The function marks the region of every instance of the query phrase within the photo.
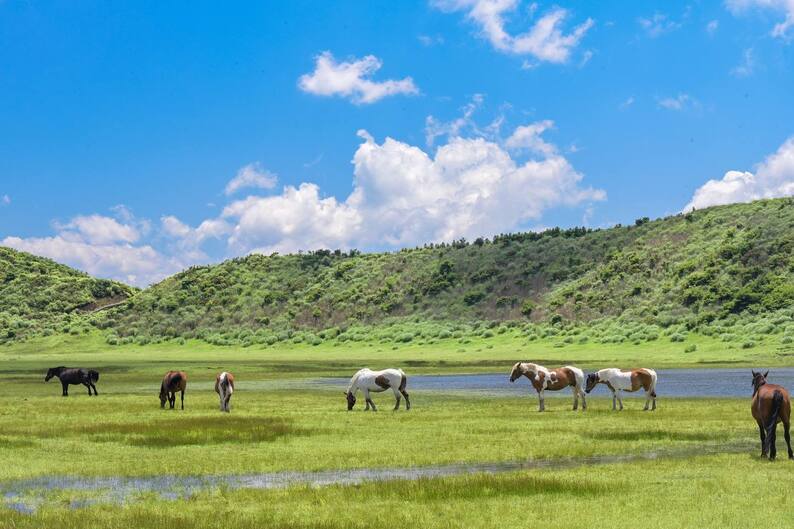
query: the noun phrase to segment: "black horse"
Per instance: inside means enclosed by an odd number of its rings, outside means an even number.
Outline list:
[[[85,385],[88,389],[89,396],[92,396],[92,387],[94,396],[98,394],[95,384],[99,379],[99,373],[95,370],[88,370],[80,368],[69,368],[61,366],[49,369],[45,378],[45,383],[54,377],[58,377],[61,382],[63,390],[63,396],[68,396],[68,386],[81,384]]]

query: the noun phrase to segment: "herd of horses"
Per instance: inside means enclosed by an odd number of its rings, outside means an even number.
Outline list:
[[[570,365],[554,369],[527,362],[518,362],[512,368],[509,380],[514,382],[523,376],[527,378],[539,396],[539,411],[545,411],[544,391],[560,391],[571,386],[573,393],[573,410],[577,410],[580,397],[582,401],[582,411],[587,409],[586,397],[599,383],[604,385],[612,392],[612,410],[623,410],[621,392],[645,391],[645,411],[656,409],[656,393],[657,375],[654,370],[645,368],[626,370],[607,368],[586,375],[581,369]],[[752,384],[753,390],[751,411],[760,431],[762,456],[773,460],[776,456],[776,432],[778,423],[782,423],[789,459],[794,459],[790,436],[791,405],[789,392],[783,386],[767,383],[768,371],[763,373],[752,371]],[[345,393],[348,411],[353,409],[357,401],[356,396],[359,391],[363,393],[366,405],[365,411],[378,411],[370,395],[392,389],[396,402],[393,410],[398,410],[404,397],[406,411],[411,409],[410,397],[407,391],[407,375],[400,369],[387,369],[376,372],[365,367],[354,374]],[[99,379],[99,373],[95,370],[60,366],[47,370],[45,383],[55,376],[60,379],[63,389],[63,396],[68,396],[68,385],[83,385],[87,387],[89,395],[98,395],[95,384]],[[162,409],[168,401],[171,410],[175,408],[176,392],[180,393],[181,407],[184,411],[184,398],[188,377],[184,371],[169,371],[163,376],[159,396]],[[215,390],[220,400],[220,411],[230,412],[230,400],[234,390],[234,375],[225,371],[216,375]]]

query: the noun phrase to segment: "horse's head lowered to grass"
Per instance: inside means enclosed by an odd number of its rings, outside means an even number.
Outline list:
[[[64,366],[61,366],[57,367],[48,369],[47,373],[44,380],[46,382],[53,378],[54,377],[58,377],[65,368]]]
[[[352,392],[348,391],[349,392],[344,392],[347,402],[347,407],[348,411],[351,411],[355,405],[356,401],[356,397],[355,396]]]

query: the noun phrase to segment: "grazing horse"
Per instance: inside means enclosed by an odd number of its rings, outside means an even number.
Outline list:
[[[187,374],[183,371],[168,371],[163,378],[159,396],[161,404],[161,408],[164,408],[167,400],[172,410],[175,406],[176,393],[178,390],[181,394],[181,409],[184,410],[184,393],[186,389],[187,379]]]
[[[513,366],[509,382],[514,382],[523,375],[527,377],[538,394],[539,400],[539,412],[545,411],[544,390],[557,391],[572,386],[574,395],[573,410],[578,410],[578,399],[581,395],[583,411],[587,409],[585,394],[583,390],[584,380],[584,373],[576,367],[568,366],[550,370],[545,367],[532,363],[526,363],[518,362]]]
[[[624,410],[619,391],[635,392],[642,388],[646,393],[646,399],[644,411],[648,411],[650,402],[652,399],[652,410],[656,410],[656,394],[655,389],[658,376],[654,370],[644,368],[625,371],[615,368],[607,368],[587,375],[586,387],[585,391],[589,394],[598,383],[606,384],[612,393],[612,409],[616,410],[616,398],[620,406],[620,411]]]
[[[794,459],[790,437],[790,422],[791,406],[789,392],[781,386],[767,383],[766,379],[768,371],[763,374],[752,371],[753,381],[753,394],[751,412],[759,427],[762,450],[762,457],[768,456],[770,460],[774,460],[776,456],[776,428],[778,421],[783,423],[785,440],[787,444],[789,459]]]
[[[406,410],[410,410],[411,406],[408,394],[406,390],[407,378],[404,372],[400,369],[387,369],[379,371],[373,371],[367,368],[358,371],[352,378],[349,386],[345,394],[347,401],[348,411],[352,410],[356,402],[356,394],[360,388],[363,392],[366,404],[365,412],[372,408],[372,412],[378,410],[370,398],[370,392],[382,392],[390,388],[392,389],[396,400],[394,411],[399,409],[401,399],[401,395],[405,397],[406,405]]]
[[[62,366],[48,369],[45,379],[45,383],[54,377],[58,377],[62,385],[63,392],[61,396],[68,396],[68,386],[81,384],[87,386],[89,396],[92,395],[92,388],[95,396],[98,394],[95,384],[99,379],[99,373],[95,370],[88,370],[80,368],[69,368]]]
[[[230,412],[230,399],[234,391],[234,376],[230,373],[225,371],[216,376],[215,389],[216,393],[218,393],[220,400],[220,411]]]

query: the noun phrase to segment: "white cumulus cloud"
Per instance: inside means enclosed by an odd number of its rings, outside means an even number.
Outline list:
[[[753,74],[755,67],[755,58],[753,48],[748,48],[743,51],[741,63],[731,70],[731,74],[737,77],[747,77]]]
[[[297,187],[286,186],[280,196],[259,197],[253,196],[232,203],[224,208],[223,216],[234,224],[228,243],[233,252],[240,254],[255,251],[266,253],[275,252],[294,252],[301,249],[311,249],[349,247],[362,227],[358,212],[332,197],[322,198],[317,184],[304,183]]]
[[[225,188],[225,195],[231,195],[244,188],[253,188],[270,189],[276,186],[277,180],[276,175],[262,168],[260,162],[254,162],[239,169],[235,177],[229,181]]]
[[[783,143],[778,150],[756,166],[754,172],[740,171],[733,170],[726,172],[721,180],[712,179],[696,190],[690,202],[684,207],[684,211],[688,211],[694,208],[699,209],[715,205],[745,202],[759,199],[781,197],[794,195],[794,136]]]
[[[659,99],[657,101],[659,107],[669,110],[677,111],[681,111],[689,109],[699,109],[701,105],[699,101],[688,94],[682,93],[674,97],[667,97]]]
[[[342,202],[332,197],[323,198],[316,184],[304,183],[297,187],[287,186],[280,196],[251,197],[229,204],[222,216],[235,224],[229,243],[237,253],[250,251],[279,252],[319,248],[392,248],[465,237],[469,238],[517,229],[526,221],[539,219],[546,209],[558,206],[570,206],[606,198],[604,191],[580,186],[582,177],[556,149],[538,138],[549,122],[541,122],[532,135],[522,129],[513,134],[516,146],[529,149],[540,156],[526,161],[517,161],[498,143],[481,138],[452,137],[432,156],[418,147],[388,137],[380,145],[365,130],[358,133],[364,140],[353,156],[354,184],[352,193]]]
[[[92,215],[74,217],[71,221],[65,224],[57,224],[56,227],[63,237],[75,240],[81,240],[93,244],[107,244],[120,242],[129,243],[137,241],[140,236],[138,229],[134,225],[122,223],[113,218],[101,215],[96,214]]]
[[[98,276],[109,277],[144,287],[188,266],[212,260],[205,252],[210,240],[225,248],[225,258],[256,252],[291,252],[324,248],[382,250],[512,231],[535,225],[549,208],[589,204],[606,198],[605,192],[582,184],[583,175],[575,169],[556,146],[543,139],[543,133],[554,125],[551,121],[540,121],[515,128],[504,142],[497,137],[502,120],[485,128],[487,136],[464,137],[450,130],[445,142],[432,151],[388,137],[379,143],[365,131],[358,131],[362,141],[352,156],[352,192],[344,199],[324,195],[318,185],[310,182],[285,186],[280,194],[252,195],[227,202],[220,215],[207,218],[194,227],[173,215],[163,215],[154,230],[146,219],[138,219],[127,208],[114,208],[116,218],[84,214],[54,225],[56,233],[51,236],[26,238],[6,237],[1,244],[52,258]]]
[[[382,61],[371,54],[360,59],[353,59],[349,61],[337,62],[328,50],[316,57],[315,68],[313,72],[301,76],[298,81],[299,88],[308,93],[323,96],[339,96],[348,98],[356,104],[366,104],[373,103],[388,96],[403,94],[418,94],[418,89],[410,76],[397,80],[373,81],[370,77],[382,67]]]
[[[783,15],[784,21],[775,24],[771,32],[772,36],[785,39],[791,38],[790,31],[794,24],[794,0],[726,0],[726,4],[728,8],[735,16],[754,9],[775,11]]]
[[[562,27],[569,14],[567,10],[555,7],[536,20],[526,32],[512,36],[506,29],[506,15],[516,11],[520,4],[519,0],[436,0],[432,3],[439,9],[450,12],[464,11],[467,18],[479,27],[481,35],[489,41],[493,47],[500,51],[520,55],[529,55],[539,61],[555,63],[566,63],[571,54],[595,22],[589,18],[565,34]],[[536,9],[536,4],[532,4],[530,10],[532,14]]]
[[[510,149],[527,149],[534,152],[546,155],[551,155],[557,150],[554,145],[547,142],[541,137],[542,133],[554,125],[553,121],[549,120],[543,120],[529,125],[517,127],[510,137],[508,137],[505,143],[506,147]]]
[[[655,38],[680,28],[681,24],[671,19],[665,14],[658,12],[649,17],[642,17],[638,19],[638,23],[649,37]]]
[[[164,256],[148,244],[141,244],[139,240],[143,234],[148,232],[149,221],[135,218],[125,206],[116,206],[113,210],[121,220],[97,214],[76,216],[66,223],[54,223],[56,234],[52,236],[24,238],[9,236],[0,241],[1,245],[47,257],[77,268],[95,276],[111,278],[135,285],[144,286],[157,281],[181,269],[184,263],[177,259]]]
[[[46,257],[77,268],[95,276],[115,279],[131,284],[144,286],[176,272],[182,268],[181,264],[166,258],[148,245],[136,246],[125,244],[92,244],[84,241],[72,239],[59,235],[50,237],[32,238],[6,237],[0,243],[4,246]]]

